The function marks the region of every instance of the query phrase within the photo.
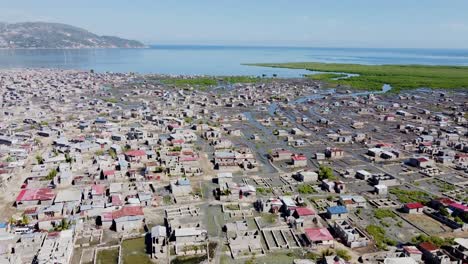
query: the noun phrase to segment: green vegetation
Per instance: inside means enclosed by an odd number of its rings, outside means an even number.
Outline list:
[[[384,228],[380,226],[374,225],[368,225],[366,228],[367,233],[369,233],[373,238],[376,244],[377,248],[381,249],[382,250],[386,250],[388,245],[394,246],[398,243],[397,242],[387,237],[385,237],[386,232]]]
[[[173,200],[171,195],[165,195],[163,198],[163,200],[164,204],[168,205],[173,204]]]
[[[264,194],[271,193],[274,191],[270,188],[268,188],[258,187],[257,189],[256,187],[256,192],[260,194]]]
[[[105,154],[106,153],[102,150],[97,150],[94,154],[97,156],[101,156]]]
[[[193,122],[193,118],[191,117],[186,117],[185,119],[184,117],[184,122],[189,124]]]
[[[447,246],[453,244],[453,238],[444,238],[446,239],[436,236],[429,236],[422,234],[419,235],[414,237],[411,240],[412,243],[417,244],[424,242],[429,242],[439,247],[443,246]]]
[[[203,77],[196,77],[183,79],[179,78],[168,78],[160,80],[165,84],[169,85],[173,85],[177,87],[187,87],[191,86],[198,89],[203,90],[211,86],[215,86],[219,83],[227,83],[231,84],[240,83],[257,83],[261,81],[265,82],[271,79],[251,76],[205,76]]]
[[[107,249],[98,251],[97,255],[97,259],[96,263],[99,264],[118,263],[118,259],[119,253],[118,248],[113,248],[115,249]]]
[[[229,204],[224,207],[227,208],[229,210],[235,211],[236,210],[240,210],[240,206],[237,204]]]
[[[55,226],[54,229],[55,231],[59,231],[66,230],[70,228],[70,222],[67,220],[66,219],[62,219],[59,225]]]
[[[256,83],[260,81],[267,81],[270,79],[259,78],[261,77],[245,76],[228,76],[224,77],[221,77],[222,81],[233,84],[236,83]]]
[[[298,192],[302,194],[310,194],[315,193],[315,191],[310,185],[306,184],[300,184],[298,188]]]
[[[135,263],[148,264],[152,263],[150,260],[149,256],[146,252],[146,249],[145,238],[143,237],[135,239],[125,240],[122,243],[122,259],[124,264],[127,263]]]
[[[117,154],[113,149],[109,149],[108,152],[108,153],[111,157],[112,159],[116,159],[117,158]]]
[[[261,217],[263,218],[261,219],[267,223],[272,224],[276,222],[277,218],[278,217],[274,214],[268,213],[263,213]]]
[[[183,149],[182,148],[181,146],[176,146],[172,148],[171,147],[170,151],[175,152],[179,152]]]
[[[45,180],[48,180],[49,181],[54,179],[58,172],[56,169],[52,169],[54,170],[51,170],[45,178]]]
[[[388,84],[392,86],[395,91],[406,89],[412,89],[424,87],[429,88],[468,88],[468,66],[440,66],[418,65],[371,65],[348,64],[303,62],[301,63],[272,63],[250,64],[256,66],[285,68],[298,69],[305,69],[313,71],[340,73],[349,73],[358,74],[360,75],[338,80],[333,79],[341,76],[334,74],[330,75],[320,74],[318,76],[312,75],[308,75],[308,77],[325,81],[330,83],[349,86],[360,89],[375,90],[380,90],[384,84]]]
[[[37,154],[35,158],[38,164],[43,164],[44,163],[44,159],[41,155]]]
[[[203,256],[181,256],[177,257],[170,262],[172,264],[196,264],[201,263],[207,259],[207,256],[205,255]]]
[[[319,80],[326,81],[338,78],[343,78],[347,76],[347,74],[333,73],[318,73],[320,74],[315,74],[307,75],[307,77],[308,77],[315,80]]]
[[[103,99],[103,100],[108,103],[113,103],[114,104],[118,102],[118,99],[114,98],[107,98]]]
[[[21,224],[24,225],[28,225],[30,222],[30,220],[28,216],[27,215],[23,215],[21,220]]]
[[[403,203],[418,202],[423,203],[427,203],[432,197],[431,195],[423,191],[413,190],[403,190],[399,188],[391,188],[389,192],[397,197],[398,200]]]
[[[333,172],[333,169],[329,167],[321,165],[319,166],[319,170],[318,177],[319,175],[319,180],[329,179],[330,180],[335,180],[336,178],[336,177]]]
[[[218,83],[216,79],[212,77],[196,77],[194,78],[181,79],[179,78],[170,78],[162,80],[163,83],[180,87],[183,86],[195,86],[204,87],[217,85],[217,83]]]
[[[381,208],[374,210],[374,217],[378,219],[390,218],[394,218],[396,217],[395,213],[391,210],[387,209],[379,209]]]
[[[346,261],[350,261],[351,259],[351,257],[349,253],[346,249],[336,249],[335,253],[337,253],[335,254]]]

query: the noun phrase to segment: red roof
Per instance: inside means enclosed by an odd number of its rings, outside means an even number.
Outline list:
[[[146,152],[143,150],[132,150],[125,152],[125,155],[132,157],[138,157],[146,155]]]
[[[103,175],[106,176],[107,176],[115,174],[115,170],[105,170],[104,172],[103,170]]]
[[[325,241],[334,240],[333,236],[330,233],[327,228],[306,228],[305,231],[305,233],[307,237],[311,242],[320,241]]]
[[[443,197],[439,197],[441,198],[437,198],[436,201],[437,201],[444,205],[445,206],[447,206],[455,202],[455,201],[449,198]]]
[[[427,162],[430,160],[424,157],[421,157],[416,159],[420,162]]]
[[[422,254],[422,252],[414,246],[403,246],[403,249],[410,254]]]
[[[438,250],[439,248],[435,245],[430,242],[423,242],[419,244],[419,247],[425,250],[430,252]]]
[[[105,193],[105,186],[100,184],[94,184],[96,185],[92,185],[92,193],[95,195],[101,195]]]
[[[298,215],[299,216],[306,216],[315,215],[315,213],[312,209],[305,207],[299,207],[295,209],[297,210],[296,211]]]
[[[417,202],[412,202],[414,203],[409,203],[405,204],[405,207],[409,209],[419,209],[424,207],[421,203]]]
[[[293,155],[292,158],[292,160],[298,161],[303,160],[307,160],[307,158],[303,155]]]
[[[37,201],[35,200],[42,201],[53,200],[55,196],[55,194],[51,189],[45,188],[41,188],[37,189],[23,189],[19,194],[16,199],[16,202],[29,201]]]
[[[119,195],[112,195],[111,197],[112,205],[117,206],[119,206],[123,204],[123,203]]]
[[[122,217],[131,216],[143,216],[144,214],[141,206],[127,206],[112,212],[107,212],[103,214],[103,220],[114,220]]]
[[[454,202],[455,203],[452,203],[448,206],[459,211],[468,212],[468,206],[458,203]]]

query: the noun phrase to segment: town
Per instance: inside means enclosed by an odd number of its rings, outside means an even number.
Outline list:
[[[176,76],[128,73],[99,73],[92,71],[42,69],[0,70],[0,211],[0,263],[292,263],[301,264],[324,263],[428,263],[459,264],[468,263],[468,90],[448,89],[424,89],[378,92],[368,92],[347,87],[331,87],[325,83],[307,78]]]

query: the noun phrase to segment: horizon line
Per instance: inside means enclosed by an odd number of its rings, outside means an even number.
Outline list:
[[[178,44],[174,44],[170,43],[166,44],[158,44],[146,42],[145,46],[146,45],[150,47],[201,47],[238,48],[287,48],[310,49],[372,49],[379,50],[377,49],[395,50],[399,49],[400,50],[459,50],[468,51],[468,47],[466,48],[445,48],[427,47],[423,48],[415,47],[357,47],[335,46],[330,47],[318,46],[307,46],[297,45],[299,46],[291,45],[259,45],[237,44]]]

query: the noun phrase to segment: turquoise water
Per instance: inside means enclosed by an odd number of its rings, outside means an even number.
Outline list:
[[[224,46],[186,46],[166,45],[164,46],[153,46],[147,49],[93,49],[71,50],[0,50],[0,68],[53,68],[94,70],[99,71],[175,74],[237,75],[270,75],[275,74],[285,77],[301,76],[307,71],[246,66],[241,63],[270,62],[293,62],[306,61],[348,63],[371,64],[417,64],[440,65],[468,65],[468,50],[416,49],[368,49],[346,48],[312,48],[290,47],[246,47]]]

